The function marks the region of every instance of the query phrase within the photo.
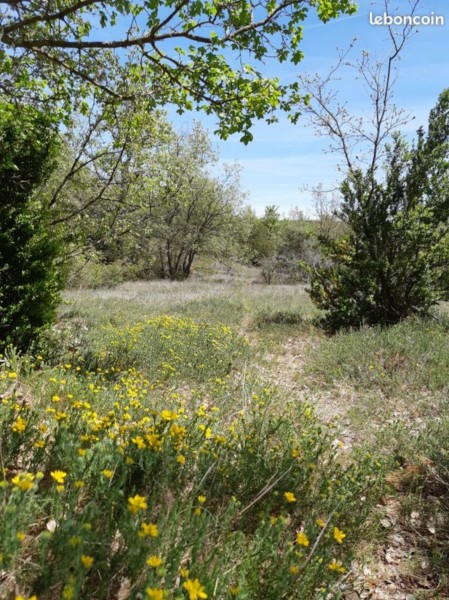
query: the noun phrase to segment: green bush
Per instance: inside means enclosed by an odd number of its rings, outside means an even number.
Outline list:
[[[322,245],[328,260],[321,266],[312,270],[310,293],[315,304],[326,312],[322,323],[329,332],[367,325],[392,325],[410,316],[428,314],[430,308],[447,295],[449,287],[449,223],[447,218],[449,202],[449,89],[441,94],[437,107],[430,114],[428,134],[419,129],[417,143],[411,149],[400,135],[394,136],[392,147],[388,146],[382,179],[373,168],[364,173],[360,168],[350,172],[341,187],[343,199],[339,215],[347,233],[338,239],[322,239]]]
[[[124,327],[109,324],[94,335],[86,363],[93,368],[107,370],[112,368],[119,371],[126,371],[130,369],[137,369],[144,372],[146,376],[154,380],[160,380],[186,378],[201,381],[214,376],[221,377],[230,372],[236,360],[243,357],[249,345],[229,327],[222,324],[210,324],[202,322],[196,322],[191,319],[162,315],[156,317],[152,317]]]
[[[131,598],[182,600],[207,598],[230,600],[322,599],[335,596],[343,574],[348,571],[365,521],[382,488],[380,464],[364,453],[341,459],[327,431],[322,428],[308,405],[285,401],[280,415],[273,390],[258,387],[246,379],[244,386],[220,379],[204,397],[178,387],[158,394],[151,383],[139,371],[126,372],[111,383],[105,373],[82,374],[70,363],[50,369],[37,357],[0,371],[2,459],[9,469],[0,473],[0,567],[6,575],[0,594],[7,597],[19,594],[52,599],[116,598],[122,585],[129,588]],[[199,596],[189,592],[193,585],[204,591]],[[26,402],[16,400],[26,390]]]
[[[54,123],[51,117],[27,106],[16,107],[8,104],[0,104],[0,349],[11,344],[23,350],[37,339],[44,328],[53,320],[59,300],[59,292],[63,284],[60,265],[61,247],[56,230],[50,227],[48,212],[35,196],[36,189],[50,172],[57,149]]]
[[[70,267],[70,273],[67,282],[68,289],[87,289],[110,288],[115,286],[125,281],[130,281],[137,278],[138,268],[133,265],[129,265],[125,261],[119,260],[107,263],[101,261],[101,257],[100,253],[91,252],[88,260],[84,257],[80,257],[72,261]]]

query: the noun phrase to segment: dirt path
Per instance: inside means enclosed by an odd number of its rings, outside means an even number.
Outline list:
[[[265,355],[261,369],[265,377],[281,390],[287,394],[313,405],[315,412],[324,423],[338,424],[339,438],[345,447],[350,447],[359,437],[359,433],[352,428],[348,416],[348,412],[358,400],[358,396],[350,387],[342,385],[336,385],[331,389],[312,385],[305,372],[308,357],[321,341],[318,337],[300,336],[290,337],[283,341],[280,353],[278,345],[274,346],[274,352],[269,351]]]
[[[449,597],[438,590],[437,584],[429,575],[429,564],[416,543],[416,538],[404,524],[401,515],[401,495],[392,495],[385,497],[376,510],[375,521],[380,523],[384,535],[382,540],[367,548],[360,548],[358,560],[354,562],[353,569],[342,590],[345,600],[369,599],[374,600],[423,600],[429,598],[437,598],[442,600]],[[349,450],[354,443],[363,440],[364,431],[356,430],[349,413],[356,405],[367,400],[352,387],[338,382],[331,388],[321,388],[310,383],[310,379],[305,373],[308,356],[321,341],[321,338],[305,335],[286,338],[279,347],[278,341],[268,345],[268,350],[264,354],[260,368],[264,378],[270,381],[289,396],[312,404],[319,418],[326,424],[332,423],[336,425],[336,439],[342,451]]]

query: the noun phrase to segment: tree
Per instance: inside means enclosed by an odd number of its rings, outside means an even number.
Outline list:
[[[272,54],[280,61],[290,60],[296,65],[301,59],[302,24],[311,7],[315,9],[323,23],[344,13],[351,14],[357,9],[353,0],[261,0],[251,3],[244,0],[226,0],[219,2],[176,0],[43,0],[39,2],[24,0],[4,0],[0,13],[0,89],[7,98],[56,103],[66,115],[70,113],[73,105],[79,105],[92,96],[117,101],[142,96],[151,109],[169,102],[178,105],[180,112],[196,107],[218,117],[220,134],[225,137],[235,132],[243,132],[243,142],[251,140],[250,127],[254,119],[265,117],[273,120],[275,108],[288,109],[302,99],[297,82],[281,86],[277,78],[265,78],[257,66]]]
[[[172,132],[153,155],[147,166],[146,183],[140,183],[139,199],[140,207],[131,218],[131,227],[140,251],[157,257],[157,273],[165,279],[185,279],[190,275],[193,263],[198,254],[203,253],[219,258],[224,258],[235,237],[234,229],[243,196],[239,180],[239,171],[234,164],[226,168],[223,177],[212,176],[208,170],[218,161],[205,131],[197,123],[188,134]]]
[[[322,265],[311,269],[311,295],[316,304],[327,312],[323,322],[331,332],[341,327],[358,327],[364,324],[391,324],[411,314],[424,314],[445,292],[442,282],[446,275],[444,267],[446,236],[446,217],[438,205],[446,206],[447,162],[444,93],[430,121],[427,139],[421,131],[415,146],[410,149],[396,132],[412,118],[393,104],[394,85],[397,77],[396,64],[414,32],[413,26],[407,24],[400,28],[388,27],[390,46],[384,59],[374,59],[365,51],[356,63],[347,60],[353,45],[345,52],[341,52],[337,64],[326,77],[304,77],[300,80],[312,99],[306,109],[319,133],[329,135],[333,149],[343,159],[340,168],[347,174],[341,187],[342,205],[338,212],[342,234],[321,235],[321,245],[325,258]],[[338,101],[337,82],[345,67],[363,84],[368,94],[370,112],[361,116],[351,114],[348,103]],[[421,0],[410,0],[408,13],[412,16],[417,12]],[[384,0],[385,13],[394,14],[393,2]],[[443,132],[439,137],[434,133],[437,129]]]
[[[343,199],[339,215],[348,232],[343,237],[323,240],[330,263],[315,269],[311,282],[310,295],[318,307],[326,311],[323,323],[330,332],[341,328],[358,327],[365,325],[391,325],[411,315],[426,315],[434,304],[447,297],[449,287],[449,88],[441,94],[437,104],[430,114],[427,135],[419,129],[416,143],[411,148],[399,134],[394,134],[392,145],[387,145],[383,180],[371,170],[352,169],[341,187]]]
[[[167,122],[162,114],[141,112],[133,113],[122,106],[113,120],[104,120],[101,125],[97,125],[102,113],[96,116],[90,113],[81,136],[67,135],[68,156],[64,160],[69,164],[45,188],[46,205],[52,208],[53,222],[66,224],[66,240],[86,257],[106,263],[121,262],[130,272],[143,277],[159,276],[171,279],[183,279],[189,276],[195,259],[201,252],[223,261],[239,253],[245,226],[238,217],[244,195],[240,187],[238,165],[225,165],[223,174],[219,176],[211,173],[218,159],[206,132],[197,124],[189,131],[176,132]]]
[[[350,55],[356,42],[356,38],[345,51],[339,51],[338,61],[325,76],[303,74],[299,76],[302,89],[308,93],[309,101],[304,110],[308,116],[318,135],[326,135],[330,140],[330,151],[340,157],[341,162],[338,166],[341,171],[349,173],[361,167],[373,175],[381,167],[385,154],[385,146],[390,140],[393,133],[412,120],[412,116],[395,105],[393,99],[394,86],[397,79],[397,71],[396,66],[405,48],[415,32],[413,25],[407,24],[399,28],[392,26],[387,27],[390,43],[384,56],[379,58],[371,55],[364,49],[360,58],[355,61],[350,60]],[[359,114],[353,114],[349,108],[349,102],[339,98],[338,84],[341,79],[352,80],[354,86],[362,84],[368,101]],[[412,17],[416,14],[421,0],[409,0],[407,13]],[[385,14],[394,14],[393,0],[383,0]],[[402,4],[401,11],[405,11]]]
[[[280,214],[277,206],[271,205],[265,207],[265,211],[263,216],[255,222],[248,240],[248,244],[252,254],[251,261],[254,264],[258,264],[261,260],[273,258],[277,248],[280,226]]]
[[[39,190],[43,208],[51,212],[51,225],[64,227],[67,252],[83,253],[85,249],[102,251],[109,262],[113,261],[115,252],[121,244],[117,239],[129,230],[132,215],[140,211],[142,199],[150,181],[154,179],[155,156],[171,134],[172,129],[160,111],[146,112],[141,103],[127,101],[117,106],[92,102],[85,114],[78,114],[72,121],[71,127],[61,134],[61,150],[58,157],[58,167]]]
[[[42,210],[34,195],[36,188],[51,171],[57,147],[55,121],[48,115],[26,106],[19,108],[3,103],[0,107],[0,349],[11,343],[21,349],[26,349],[52,320],[59,300],[59,292],[63,283],[59,261],[61,249],[56,230],[49,230],[49,213]]]

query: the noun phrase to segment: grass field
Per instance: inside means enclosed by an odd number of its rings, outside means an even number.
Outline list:
[[[3,517],[0,526],[0,598],[85,598],[220,599],[447,598],[449,466],[447,379],[449,360],[449,322],[444,319],[404,323],[387,331],[362,331],[326,338],[314,325],[316,315],[303,286],[263,286],[252,269],[236,272],[197,274],[188,282],[132,282],[109,289],[67,291],[58,324],[49,338],[47,353],[25,357],[8,354],[0,373],[1,461],[4,474],[0,487]]]

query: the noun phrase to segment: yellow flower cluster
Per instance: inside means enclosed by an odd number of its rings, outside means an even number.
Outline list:
[[[40,364],[38,373],[43,379],[41,403],[24,403],[13,393],[0,401],[10,440],[24,440],[19,452],[21,457],[9,472],[5,468],[0,488],[13,515],[21,513],[10,535],[12,549],[2,550],[5,562],[19,564],[29,547],[37,557],[37,548],[51,557],[52,544],[63,543],[68,575],[59,583],[58,594],[65,600],[81,595],[103,576],[103,567],[130,555],[138,566],[139,593],[153,600],[163,600],[174,597],[203,600],[215,594],[209,571],[200,571],[201,550],[195,558],[194,544],[220,547],[227,534],[216,543],[221,527],[237,527],[247,519],[252,533],[242,532],[242,542],[250,544],[254,528],[264,527],[264,535],[272,535],[283,556],[289,580],[297,580],[324,542],[332,549],[328,554],[322,553],[323,571],[330,580],[344,571],[344,541],[352,532],[329,526],[332,517],[307,519],[302,505],[307,491],[297,483],[296,469],[307,473],[320,464],[302,437],[295,432],[284,437],[266,425],[269,413],[265,405],[272,392],[268,389],[250,392],[247,404],[236,407],[229,378],[221,372],[197,385],[174,386],[173,380],[162,382],[184,368],[201,370],[211,356],[229,365],[233,333],[227,326],[198,324],[186,319],[159,316],[122,329],[108,328],[110,336],[95,352],[96,365],[93,371],[82,371],[74,360],[56,368]],[[152,347],[140,343],[148,338],[163,355],[156,379],[143,367],[127,366],[128,352],[151,356]],[[262,495],[253,512],[254,489],[269,480],[270,460],[276,474],[282,459],[292,475]],[[237,597],[248,593],[238,571],[224,578],[223,595]],[[251,470],[261,456],[265,462],[260,477]],[[201,338],[202,350],[190,344],[194,335]],[[102,523],[107,523],[106,534],[107,542],[102,541]],[[185,548],[171,549],[187,540]],[[244,519],[234,518],[250,509]],[[187,537],[183,522],[190,522]],[[314,418],[307,411],[307,424]],[[221,490],[214,496],[214,484]],[[326,517],[326,508],[317,513]],[[15,461],[8,458],[7,467]],[[312,479],[318,477],[318,467]]]

